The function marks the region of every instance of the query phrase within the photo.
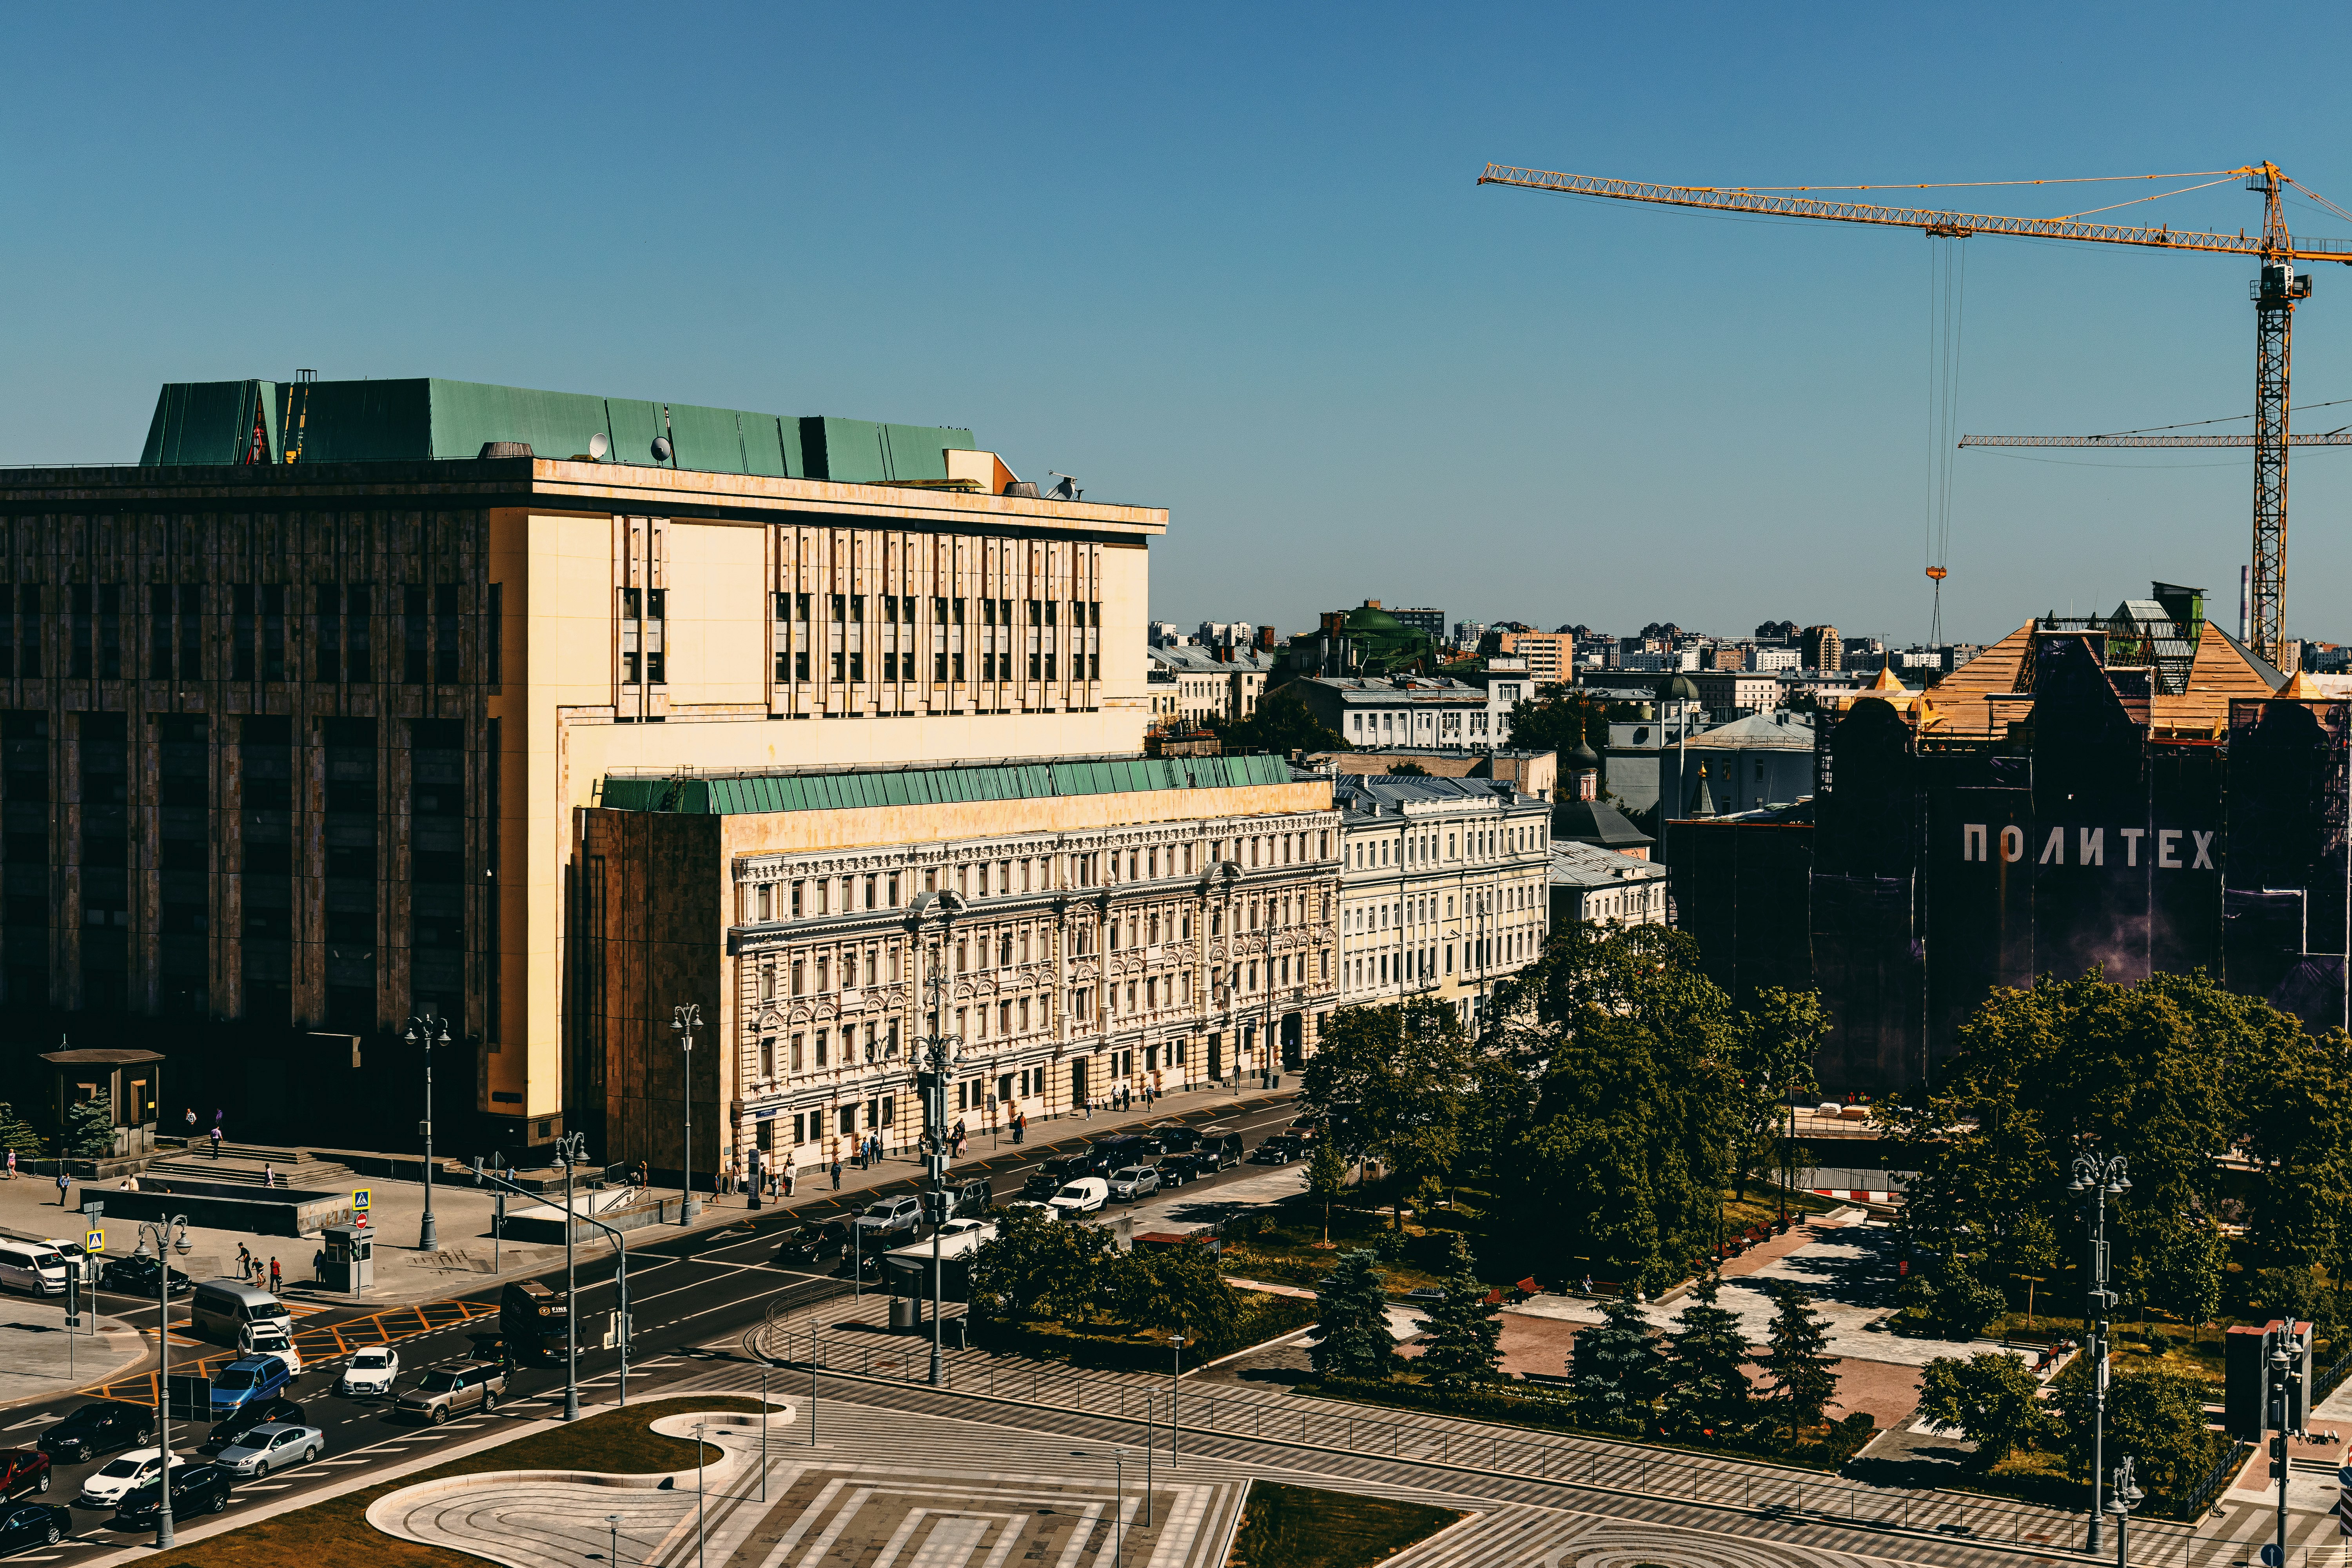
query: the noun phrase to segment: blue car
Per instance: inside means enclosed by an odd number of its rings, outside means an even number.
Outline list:
[[[261,1355],[237,1359],[214,1375],[211,1382],[211,1415],[215,1421],[231,1415],[248,1403],[273,1398],[281,1393],[292,1380],[287,1363],[276,1355]]]

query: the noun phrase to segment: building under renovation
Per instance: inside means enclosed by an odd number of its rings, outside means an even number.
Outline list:
[[[2038,617],[1927,691],[1907,690],[1888,678],[1820,714],[1811,828],[1786,813],[1669,826],[1666,857],[1677,870],[1677,900],[1719,980],[1739,994],[1768,984],[1820,986],[1836,1026],[1819,1068],[1825,1087],[1881,1091],[1930,1082],[1988,990],[2100,970],[2117,982],[2202,968],[2324,1028],[2346,1023],[2347,748],[2352,706],[2292,681],[2204,616],[2201,592],[2159,584],[2149,599],[2125,601],[2112,616]],[[1801,910],[1804,943],[1769,941]]]

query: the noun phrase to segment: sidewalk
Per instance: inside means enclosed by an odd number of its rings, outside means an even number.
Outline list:
[[[63,1298],[23,1300],[12,1298],[0,1304],[0,1408],[58,1398],[93,1384],[107,1381],[144,1362],[152,1352],[149,1337],[135,1327],[109,1317],[94,1321],[88,1312],[69,1341],[65,1330]]]
[[[493,1194],[465,1177],[436,1178],[432,1193],[439,1247],[428,1254],[417,1247],[425,1194],[423,1183],[358,1177],[372,1193],[371,1228],[376,1231],[374,1287],[362,1297],[311,1287],[314,1238],[191,1227],[192,1252],[172,1263],[196,1281],[233,1274],[240,1243],[264,1262],[278,1259],[289,1304],[388,1306],[468,1293],[542,1272],[563,1257],[562,1245],[502,1243],[494,1250],[491,1231]],[[1293,1090],[1232,1092],[1204,1089],[1164,1095],[1147,1111],[1080,1113],[1031,1121],[1025,1144],[1015,1147],[1008,1131],[992,1142],[985,1129],[971,1135],[958,1169],[971,1172],[1042,1158],[1045,1145],[1213,1110],[1221,1115],[1255,1110],[1294,1098]],[[114,1184],[72,1187],[71,1208],[59,1210],[54,1182],[21,1176],[14,1183],[0,1181],[0,1236],[80,1239],[86,1221],[77,1209],[85,1197],[100,1203]],[[853,1207],[874,1189],[922,1177],[921,1156],[911,1152],[890,1154],[868,1171],[845,1166],[838,1194],[813,1164],[802,1164],[793,1198],[768,1200],[761,1212],[834,1202]],[[632,1249],[676,1237],[684,1230],[706,1232],[752,1218],[745,1194],[705,1194],[696,1225],[658,1224],[623,1233]],[[136,1221],[100,1218],[109,1258],[131,1255],[141,1239]],[[602,1234],[577,1244],[577,1255],[586,1258],[610,1251]],[[529,1201],[509,1194],[509,1219],[529,1207]],[[560,1212],[561,1190],[547,1196]]]

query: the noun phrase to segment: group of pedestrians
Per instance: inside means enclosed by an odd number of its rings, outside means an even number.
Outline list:
[[[260,1258],[240,1242],[237,1253],[237,1267],[240,1279],[250,1284],[260,1285],[265,1279],[271,1293],[278,1293],[282,1289],[282,1275],[279,1260],[274,1256],[269,1258],[265,1268]]]

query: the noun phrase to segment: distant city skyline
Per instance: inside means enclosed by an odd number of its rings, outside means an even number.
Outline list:
[[[638,13],[595,5],[262,16],[48,9],[15,17],[20,56],[43,62],[0,107],[19,223],[0,242],[26,304],[8,322],[0,464],[134,458],[159,384],[197,378],[418,375],[970,428],[1026,479],[1074,472],[1090,497],[1171,507],[1151,574],[1155,615],[1197,605],[1295,631],[1402,578],[1458,618],[1506,584],[1564,620],[1750,624],[1769,610],[1910,642],[1926,637],[1931,251],[1916,233],[1676,212],[1475,184],[1487,161],[1696,184],[1960,182],[2221,169],[2273,156],[2319,194],[2352,204],[2352,152],[2286,128],[2326,123],[2352,18],[2313,11],[2287,51],[2214,48],[2236,13],[2164,4],[2119,29],[2106,14],[2000,5],[1951,14],[1837,5],[1791,15],[1721,5],[1680,14],[1670,56],[1646,13],[1526,7],[1448,16],[1401,6],[1223,9],[930,11],[885,41],[886,71],[828,68],[876,57],[865,17],[718,6],[667,19],[646,47]],[[2242,417],[2251,409],[2253,320],[2244,260],[1978,237],[1968,241],[1957,430],[2063,435]],[[1943,621],[1951,637],[1985,641],[2052,607],[2109,605],[2157,578],[2201,584],[2231,608],[2252,510],[2243,451],[1958,453]],[[2352,566],[2352,458],[2312,448],[2293,460],[2288,628],[2329,639]],[[2352,398],[2352,294],[2332,267],[2295,319],[2298,404]],[[2130,200],[2147,185],[1914,192],[1983,210],[2053,214]],[[2232,230],[2261,221],[2258,200],[2228,180],[2124,215]],[[232,153],[229,103],[278,101],[331,84],[331,108]],[[579,111],[623,89],[632,135]],[[2352,226],[2298,203],[2297,232],[2342,238]]]

